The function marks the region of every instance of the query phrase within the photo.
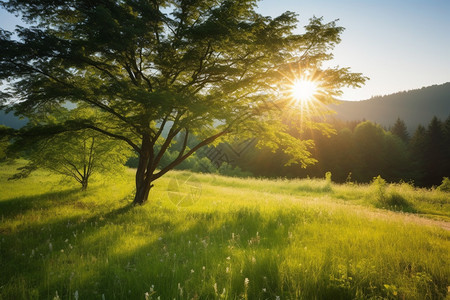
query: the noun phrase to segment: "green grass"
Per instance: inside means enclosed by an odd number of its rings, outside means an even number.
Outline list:
[[[376,187],[368,185],[338,185],[322,180],[288,180],[242,179],[175,171],[160,179],[152,190],[149,203],[141,207],[130,207],[133,191],[133,173],[132,169],[120,179],[94,182],[87,192],[80,192],[78,186],[61,182],[61,178],[42,171],[20,181],[6,181],[18,165],[0,164],[0,299],[53,299],[57,292],[61,299],[75,299],[75,292],[82,299],[128,299],[145,299],[146,291],[151,299],[275,299],[343,299],[446,299],[450,286],[450,234],[446,227],[450,218],[449,193],[435,190],[416,189],[406,184],[385,186],[383,202],[379,198]],[[174,202],[185,194],[166,191],[175,181],[188,180],[193,183],[189,188],[197,194],[175,207]]]

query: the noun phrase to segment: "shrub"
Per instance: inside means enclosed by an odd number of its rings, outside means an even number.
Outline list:
[[[448,177],[444,177],[442,181],[442,184],[437,187],[438,190],[445,192],[450,192],[450,179]]]
[[[325,181],[326,181],[325,185],[323,189],[324,192],[330,192],[332,189],[331,185],[332,181],[331,182],[332,173],[329,171],[325,173]]]
[[[382,205],[386,204],[386,192],[387,184],[385,180],[379,175],[378,176],[373,178],[371,185],[373,189],[375,197],[375,199],[378,203]]]

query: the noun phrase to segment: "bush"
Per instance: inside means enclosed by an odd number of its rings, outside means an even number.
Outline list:
[[[437,187],[438,190],[445,192],[450,192],[450,179],[448,177],[444,177],[442,181],[442,184]]]
[[[387,184],[385,180],[379,175],[378,176],[373,178],[371,185],[373,189],[375,197],[375,200],[379,203],[383,205],[386,204],[386,192]]]
[[[398,211],[411,212],[415,212],[415,210],[411,204],[397,191],[392,191],[388,193],[387,191],[388,183],[380,176],[378,176],[373,179],[372,184],[373,191],[375,198],[375,206],[382,208],[385,208],[391,210]]]
[[[219,174],[232,177],[250,177],[254,175],[250,172],[246,171],[244,171],[239,167],[238,166],[234,167],[231,164],[225,163],[223,164],[222,164],[218,170]]]
[[[331,176],[332,178],[332,173],[329,171],[325,173],[325,181],[326,181],[325,185],[323,189],[324,192],[331,192],[332,190],[331,183],[332,185]]]

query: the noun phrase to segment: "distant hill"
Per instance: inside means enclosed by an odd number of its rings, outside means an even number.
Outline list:
[[[16,129],[20,128],[24,126],[28,123],[28,119],[24,118],[25,119],[20,119],[19,117],[15,116],[13,112],[11,112],[7,113],[1,110],[0,111],[0,125],[2,125],[10,127]]]
[[[351,121],[358,120],[368,120],[379,124],[386,128],[391,127],[399,117],[403,120],[412,134],[420,123],[426,127],[434,115],[444,121],[450,114],[450,82],[440,85],[435,85],[415,90],[406,91],[384,96],[374,97],[368,100],[358,101],[339,101],[339,105],[333,106],[333,108],[338,114],[334,116],[338,119]],[[0,125],[5,125],[14,128],[19,128],[23,126],[27,123],[27,119],[20,119],[11,112],[7,114],[0,110]]]
[[[384,96],[374,97],[368,100],[358,101],[340,101],[339,105],[332,107],[337,113],[336,118],[339,119],[349,121],[365,119],[379,124],[386,128],[390,127],[394,124],[398,117],[404,121],[410,132],[414,132],[419,124],[427,126],[434,115],[443,121],[450,116],[450,82],[440,85],[435,85],[415,90],[406,91]]]

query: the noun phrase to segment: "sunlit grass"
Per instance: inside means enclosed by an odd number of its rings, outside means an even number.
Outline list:
[[[443,220],[450,218],[448,194],[434,190],[415,189],[406,184],[387,186],[385,193],[389,198],[394,192],[402,198],[414,214],[397,212],[401,207],[380,208],[373,185],[337,185],[321,179],[297,180],[238,179],[205,174],[192,177],[201,185],[202,193],[193,206],[177,207],[167,193],[167,186],[172,178],[189,178],[190,172],[172,172],[155,184],[149,203],[142,207],[130,207],[133,190],[133,170],[129,171],[123,179],[94,182],[87,192],[81,192],[76,185],[62,185],[59,177],[40,171],[31,177],[20,181],[6,181],[17,165],[1,164],[0,169],[0,236],[0,299],[52,299],[57,290],[61,299],[73,299],[76,290],[81,299],[136,299],[143,299],[146,292],[154,299],[221,299],[277,299],[330,299],[367,298],[445,299],[450,281],[449,232],[440,227],[444,222],[415,217],[422,214]]]

